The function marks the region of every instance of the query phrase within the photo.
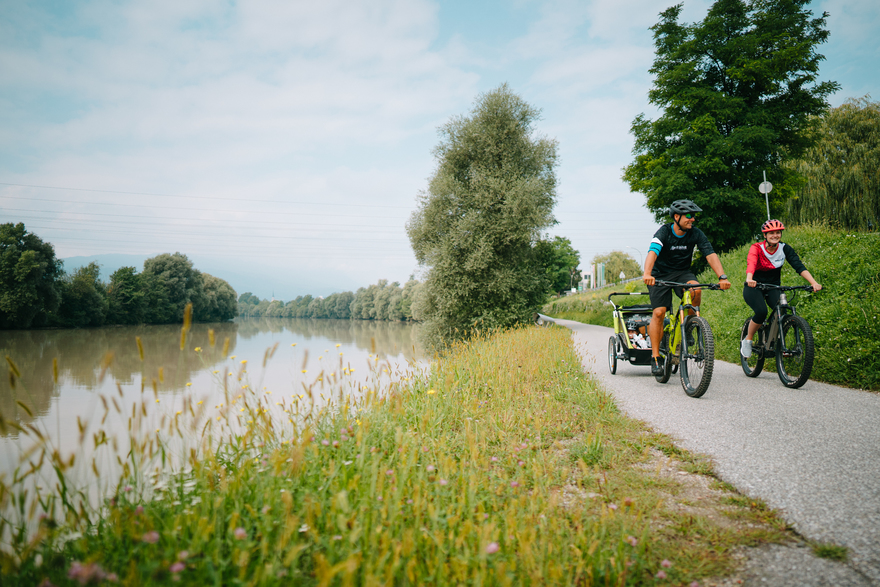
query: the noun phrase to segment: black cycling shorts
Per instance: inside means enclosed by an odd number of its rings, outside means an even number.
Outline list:
[[[672,310],[672,292],[674,291],[679,298],[683,298],[683,288],[679,287],[674,287],[654,285],[648,287],[652,308],[665,308],[668,310]],[[696,276],[689,270],[667,273],[660,275],[652,273],[653,277],[658,280],[669,281],[683,283],[693,281],[697,281]]]

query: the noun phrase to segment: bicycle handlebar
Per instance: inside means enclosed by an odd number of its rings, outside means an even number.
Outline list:
[[[669,286],[674,287],[681,287],[684,289],[704,288],[712,290],[717,290],[721,289],[720,283],[704,283],[700,284],[675,282],[660,280],[655,280],[655,285]]]
[[[776,289],[786,291],[800,290],[812,292],[813,290],[813,285],[789,286],[779,286],[772,284],[756,283],[755,288],[763,290],[771,290]],[[745,282],[744,285],[748,285]]]

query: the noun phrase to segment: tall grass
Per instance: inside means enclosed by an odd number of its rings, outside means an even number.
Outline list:
[[[679,484],[638,466],[657,448],[688,459],[665,438],[622,416],[608,395],[584,373],[567,330],[529,328],[482,336],[457,344],[424,375],[407,374],[385,388],[364,389],[362,399],[344,397],[335,410],[273,410],[271,397],[248,386],[243,367],[236,374],[246,381],[232,408],[207,414],[216,426],[203,438],[187,431],[205,428],[197,412],[179,414],[146,444],[133,443],[130,468],[97,508],[64,498],[64,470],[58,469],[59,486],[40,490],[59,499],[53,504],[40,497],[36,507],[17,481],[0,485],[2,548],[0,552],[4,585],[71,585],[112,581],[127,585],[163,585],[175,580],[187,585],[377,585],[381,584],[600,585],[679,584],[730,571],[732,549],[759,541],[784,539],[783,526],[762,512],[774,525],[748,524],[744,529],[713,522],[698,514],[683,514],[672,506]],[[173,459],[168,450],[172,436],[180,440]]]

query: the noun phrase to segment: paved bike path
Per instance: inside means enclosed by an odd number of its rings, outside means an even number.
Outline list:
[[[619,360],[616,376],[609,373],[606,348],[613,329],[564,320],[555,321],[571,330],[585,367],[604,383],[627,415],[645,422],[653,428],[674,438],[681,447],[710,456],[720,477],[747,495],[762,499],[781,514],[802,535],[813,540],[838,544],[849,548],[849,567],[856,572],[849,582],[815,576],[816,582],[796,584],[834,585],[851,584],[880,585],[880,395],[811,381],[798,390],[785,389],[775,373],[763,373],[756,378],[746,378],[740,366],[716,360],[711,385],[702,399],[692,399],[684,393],[677,373],[665,384],[656,383],[648,366],[634,366]]]

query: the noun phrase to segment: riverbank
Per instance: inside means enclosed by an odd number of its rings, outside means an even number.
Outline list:
[[[185,462],[173,476],[159,475],[155,487],[146,472],[165,461],[167,442],[158,437],[152,461],[108,498],[100,515],[67,508],[62,516],[41,519],[37,536],[14,541],[9,523],[4,531],[4,585],[35,585],[48,578],[55,585],[79,584],[80,577],[114,577],[122,584],[159,585],[175,579],[185,584],[248,584],[257,585],[357,583],[575,584],[582,583],[640,584],[701,582],[733,571],[739,547],[790,541],[793,536],[771,511],[712,478],[709,463],[674,447],[670,440],[621,415],[608,394],[584,373],[568,330],[529,328],[481,338],[456,347],[424,377],[406,377],[386,390],[375,389],[362,404],[350,402],[340,415],[315,414],[298,425],[271,418],[269,397],[246,388],[218,418],[239,421],[245,428],[215,426],[215,442],[198,453],[180,454]],[[17,495],[8,488],[3,495],[4,507]],[[175,428],[188,431],[185,418]]]

